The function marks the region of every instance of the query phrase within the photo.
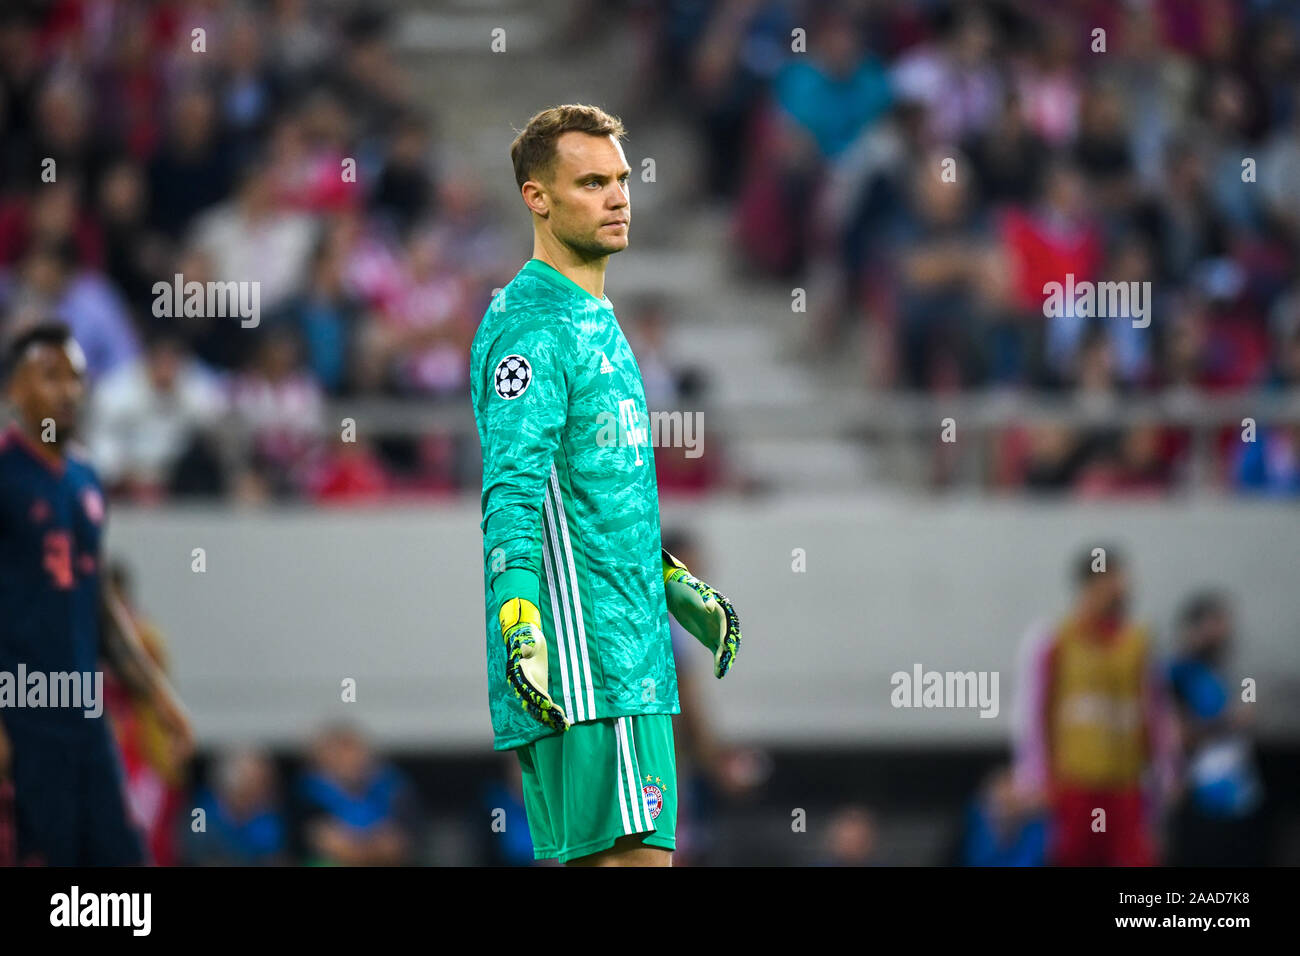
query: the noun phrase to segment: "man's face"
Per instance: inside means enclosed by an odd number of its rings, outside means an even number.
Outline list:
[[[1214,662],[1220,661],[1225,654],[1231,641],[1234,627],[1231,615],[1227,608],[1209,612],[1193,630],[1189,642],[1195,652],[1207,660]]]
[[[621,147],[613,136],[601,137],[573,131],[561,135],[556,144],[557,156],[549,183],[541,184],[549,215],[550,228],[554,236],[585,259],[595,259],[621,251],[627,247],[630,222],[629,180],[630,171]]]
[[[1095,590],[1093,596],[1096,602],[1096,610],[1099,616],[1118,622],[1126,616],[1128,601],[1128,582],[1126,573],[1121,569],[1113,569],[1097,575],[1093,584]]]
[[[1069,167],[1061,167],[1049,174],[1047,190],[1049,204],[1060,214],[1070,216],[1078,215],[1084,207],[1084,186],[1083,179],[1077,171]]]
[[[325,772],[346,786],[358,786],[364,781],[371,762],[369,749],[363,740],[351,734],[341,734],[329,739],[320,750],[319,763]]]
[[[149,377],[155,389],[161,392],[171,392],[179,375],[181,364],[181,357],[178,349],[170,343],[158,343],[149,353],[147,366]]]
[[[30,347],[15,372],[11,388],[11,399],[28,423],[41,427],[46,418],[53,420],[59,441],[75,433],[78,415],[85,391],[83,372],[84,362],[76,345],[61,346],[38,342]]]

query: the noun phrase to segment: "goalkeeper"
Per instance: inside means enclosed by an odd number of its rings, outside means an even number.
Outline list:
[[[516,181],[534,226],[533,256],[488,307],[471,347],[472,398],[483,457],[482,507],[488,688],[495,749],[514,749],[521,764],[524,799],[535,857],[593,865],[671,865],[678,799],[671,716],[680,711],[668,613],[710,650],[717,678],[729,672],[740,644],[740,623],[729,601],[662,549],[657,488],[643,385],[635,358],[603,289],[607,257],[628,247],[630,172],[619,141],[625,133],[619,120],[594,107],[570,105],[538,112],[510,146]]]

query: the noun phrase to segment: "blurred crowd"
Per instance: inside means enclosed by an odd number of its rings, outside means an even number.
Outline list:
[[[320,502],[455,492],[475,484],[478,464],[472,433],[452,426],[372,431],[326,419],[332,400],[398,399],[451,409],[468,401],[468,346],[491,294],[517,270],[522,247],[509,249],[473,175],[442,172],[436,122],[392,48],[393,21],[370,5],[284,0],[259,5],[202,0],[52,0],[6,4],[0,15],[0,341],[46,316],[67,321],[87,355],[92,391],[85,441],[102,478],[116,496],[146,503],[174,496],[219,496],[249,501],[304,497]],[[258,316],[222,316],[210,305],[177,314],[161,305],[176,284],[258,283]],[[638,353],[658,399],[699,383],[663,357],[660,306],[637,303]],[[667,484],[707,486],[711,474],[689,461],[664,473]]]
[[[977,389],[1039,391],[1103,413],[1130,398],[1172,391],[1197,395],[1264,394],[1300,387],[1300,220],[1295,185],[1300,179],[1300,9],[1286,0],[983,2],[729,0],[707,3],[652,3],[654,84],[672,104],[687,104],[707,158],[706,195],[734,205],[734,237],[748,272],[821,287],[816,339],[829,355],[853,339],[865,343],[861,374],[867,386],[928,394]],[[1156,419],[1127,428],[1009,424],[992,435],[986,481],[994,487],[1106,494],[1161,494],[1189,469],[1190,431]],[[1209,429],[1216,484],[1248,493],[1300,494],[1300,429],[1293,420],[1267,424],[1252,441],[1242,439],[1240,422]],[[1150,282],[1149,328],[1135,327],[1132,316],[1045,315],[1045,285],[1070,275],[1078,282]],[[791,30],[806,29],[807,53],[791,53]]]
[[[1012,389],[1077,401],[1096,421],[1009,421],[989,433],[982,482],[996,488],[1103,495],[1164,494],[1180,486],[1208,444],[1214,484],[1248,494],[1300,494],[1300,425],[1268,415],[1246,441],[1239,421],[1186,426],[1164,417],[1117,427],[1107,410],[1150,394],[1275,396],[1300,386],[1300,205],[1300,11],[1284,0],[920,2],[916,0],[625,0],[622,20],[642,42],[642,94],[687,124],[701,148],[700,197],[730,210],[735,254],[750,280],[816,284],[813,342],[828,356],[860,341],[862,387],[928,394]],[[479,466],[471,430],[448,424],[346,433],[331,402],[385,398],[459,410],[468,395],[466,350],[491,293],[516,271],[522,252],[486,200],[479,171],[452,171],[435,115],[392,44],[395,21],[383,6],[314,0],[15,0],[0,10],[0,343],[43,315],[67,320],[85,349],[94,388],[86,441],[114,495],[146,502],[177,495],[341,500],[472,490]],[[620,303],[655,408],[698,404],[708,372],[684,367],[663,347],[663,301]],[[1149,327],[1134,327],[1133,316],[1044,315],[1045,282],[1150,282]],[[211,314],[160,316],[155,283],[258,282],[261,310],[255,326]],[[664,451],[664,490],[709,490],[729,481],[717,451],[705,462]],[[793,29],[805,29],[806,52],[790,52]],[[950,481],[940,450],[936,482]]]
[[[291,0],[267,4],[57,0],[36,5],[7,4],[0,20],[0,270],[0,335],[7,337],[44,315],[68,321],[86,353],[93,390],[87,439],[93,459],[113,491],[143,501],[176,494],[335,497],[456,488],[463,463],[453,436],[435,432],[390,442],[339,441],[340,425],[324,419],[330,397],[389,394],[438,401],[467,395],[465,352],[501,265],[501,237],[482,214],[474,182],[438,176],[432,119],[422,112],[389,44],[390,25],[381,14]],[[250,323],[214,315],[160,316],[154,284],[199,281],[259,283],[260,314]],[[241,443],[232,454],[215,435],[223,422]]]

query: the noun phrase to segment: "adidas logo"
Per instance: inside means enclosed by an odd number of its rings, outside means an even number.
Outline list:
[[[602,360],[600,368],[600,374],[610,374],[615,370],[604,352],[602,350],[601,357],[602,355]]]

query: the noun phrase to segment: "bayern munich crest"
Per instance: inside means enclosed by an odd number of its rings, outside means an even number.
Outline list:
[[[662,811],[664,803],[663,790],[658,786],[651,783],[643,786],[643,794],[646,810],[651,819],[656,819]]]
[[[508,400],[520,397],[529,386],[532,376],[530,364],[522,355],[508,355],[499,362],[494,375],[496,393],[501,397]]]

